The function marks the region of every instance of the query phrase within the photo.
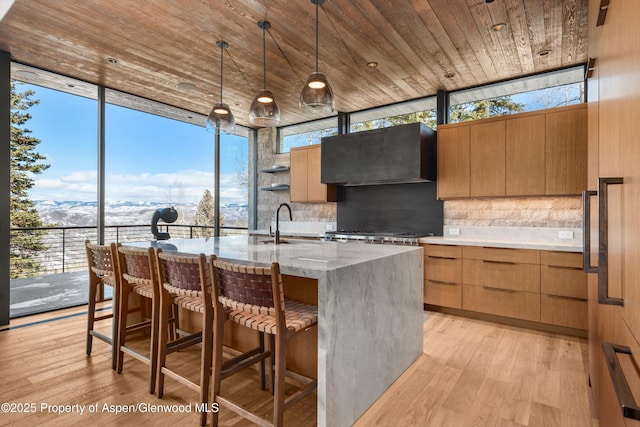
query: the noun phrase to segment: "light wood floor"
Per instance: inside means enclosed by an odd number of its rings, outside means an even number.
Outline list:
[[[357,422],[357,427],[374,426],[598,426],[597,421],[591,418],[588,404],[585,369],[587,347],[585,340],[431,312],[424,326],[424,353]],[[145,413],[123,413],[103,412],[104,405],[132,405],[143,403],[145,409],[155,405],[190,405],[198,399],[196,393],[167,378],[165,397],[161,399],[147,393],[147,366],[125,356],[125,371],[120,376],[110,369],[109,346],[94,339],[94,353],[89,357],[84,354],[85,318],[82,307],[15,320],[8,331],[0,329],[0,403],[14,403],[14,410],[22,404],[37,404],[34,413],[0,413],[0,425],[120,425],[155,426],[198,425],[198,414],[185,412]],[[248,370],[223,382],[223,392],[268,415],[271,411],[270,394],[259,390],[257,371]],[[316,417],[315,396],[310,396],[285,412],[285,426],[314,426]],[[197,379],[199,354],[197,348],[171,355],[170,363]],[[73,412],[62,414],[48,412],[40,405],[84,405],[84,415]],[[243,426],[251,424],[224,410],[220,417],[220,426]],[[89,405],[98,403],[98,413],[88,413]],[[60,320],[46,321],[59,316],[70,316]]]

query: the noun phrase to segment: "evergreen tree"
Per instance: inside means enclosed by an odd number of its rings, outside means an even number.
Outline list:
[[[206,188],[197,208],[194,220],[194,224],[197,226],[208,226],[212,227],[215,226],[215,203],[211,192]],[[198,237],[210,237],[214,234],[214,230],[211,228],[197,228],[194,234]],[[220,219],[220,225],[221,227],[224,223],[222,216]]]
[[[503,96],[497,98],[471,102],[452,106],[449,113],[449,122],[454,123],[520,112],[524,110],[524,105],[512,101],[511,96]],[[436,128],[436,110],[431,110],[414,112],[396,116],[378,119],[353,125],[355,132],[363,131],[410,123],[421,122],[434,129]]]
[[[32,176],[41,173],[51,166],[42,162],[46,157],[36,152],[36,148],[41,141],[31,135],[31,131],[23,127],[32,116],[26,111],[33,106],[38,104],[39,100],[32,98],[35,92],[31,90],[18,92],[15,82],[11,82],[11,134],[10,138],[11,152],[10,191],[10,228],[38,228],[44,226],[32,200],[30,200],[28,192],[35,184]],[[47,249],[43,242],[46,231],[39,230],[12,232],[10,246],[10,256],[11,278],[26,277],[37,274],[40,270],[40,264],[35,258],[38,253]]]

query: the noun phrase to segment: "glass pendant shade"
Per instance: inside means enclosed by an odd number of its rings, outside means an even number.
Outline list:
[[[263,89],[258,92],[250,107],[249,118],[250,123],[256,126],[265,127],[272,127],[277,125],[280,120],[280,109],[273,96],[272,92],[266,89]]]
[[[222,130],[224,130],[229,133],[235,132],[235,120],[233,115],[228,104],[222,103],[216,103],[209,114],[206,122],[207,130],[211,131],[215,131],[215,128],[218,127]]]
[[[309,75],[304,85],[300,95],[300,104],[304,106],[310,107],[319,112],[333,112],[335,108],[334,105],[334,98],[332,89],[325,75],[319,72],[312,72]]]
[[[266,32],[272,25],[267,21],[259,21],[257,26],[263,30],[263,89],[258,92],[250,107],[249,114],[249,121],[252,125],[262,127],[273,127],[278,125],[280,121],[280,110],[278,105],[275,100],[273,93],[267,89],[266,74]]]
[[[318,7],[323,4],[325,0],[311,0],[311,3],[315,5],[316,9],[316,39],[315,72],[310,73],[302,89],[300,96],[300,106],[311,107],[314,111],[324,113],[331,113],[335,109],[333,92],[325,74],[318,71],[318,45],[319,41],[318,28]]]
[[[228,104],[222,102],[223,82],[223,72],[224,50],[228,48],[229,44],[225,41],[217,41],[216,44],[221,49],[220,70],[220,101],[214,105],[208,116],[206,123],[206,130],[213,133],[217,128],[225,131],[228,133],[234,133],[236,126],[234,116]]]

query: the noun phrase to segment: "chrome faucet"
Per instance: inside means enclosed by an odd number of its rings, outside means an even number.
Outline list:
[[[284,203],[280,204],[276,212],[276,229],[274,237],[274,244],[280,244],[279,220],[279,214],[280,210],[283,206],[287,208],[289,212],[290,219],[292,222],[292,212],[290,207],[287,203]]]

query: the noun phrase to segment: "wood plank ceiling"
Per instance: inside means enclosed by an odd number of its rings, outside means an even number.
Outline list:
[[[256,22],[265,19],[273,25],[267,37],[267,87],[273,91],[282,111],[282,126],[319,118],[315,113],[299,107],[299,93],[308,73],[313,71],[315,54],[315,6],[307,0],[16,0],[0,24],[0,49],[10,52],[15,61],[154,100],[207,116],[220,94],[220,52],[215,43],[222,38],[230,43],[224,71],[224,101],[230,105],[238,123],[248,125],[248,108],[263,82],[262,33]],[[350,112],[435,94],[440,88],[449,91],[583,63],[587,61],[587,0],[471,0],[326,0],[320,12],[319,70],[326,73],[335,93],[337,111]],[[499,22],[507,25],[501,32],[490,28]],[[184,90],[179,83],[191,83],[196,89]],[[366,67],[368,62],[378,62],[377,68]],[[538,55],[543,50],[551,50],[547,56]]]

